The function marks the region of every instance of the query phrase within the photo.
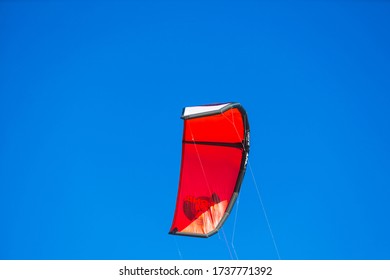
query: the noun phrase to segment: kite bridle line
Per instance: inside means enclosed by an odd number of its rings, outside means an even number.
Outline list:
[[[279,260],[281,259],[277,244],[268,218],[267,212],[264,205],[261,194],[254,175],[249,159],[248,158],[247,164],[249,168],[251,175],[256,191],[258,197],[260,202],[261,208],[263,212],[273,243],[275,250]],[[233,228],[232,239],[231,244],[234,251],[236,255],[237,256],[234,245],[234,239],[236,227],[236,222],[238,210],[238,198],[237,200],[236,211],[236,215]],[[231,119],[226,116],[224,112],[220,113],[231,123],[235,130],[238,137],[240,139],[240,135],[235,125],[233,112],[231,112]],[[242,147],[244,151],[246,151],[246,147],[245,147],[244,143],[242,143]]]
[[[254,185],[256,190],[261,206],[262,210],[264,214],[269,231],[272,239],[273,243],[275,249],[279,260],[281,259],[279,252],[274,235],[270,224],[266,210],[263,202],[262,197],[260,193],[259,188],[257,185],[256,181],[251,165],[249,161],[248,162],[249,169],[254,183]]]

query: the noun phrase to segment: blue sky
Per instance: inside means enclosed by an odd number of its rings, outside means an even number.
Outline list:
[[[0,6],[0,259],[277,259],[278,255],[257,193],[260,193],[281,259],[390,259],[390,153],[389,149],[390,137],[390,3],[386,1],[165,1],[109,1],[105,2],[1,1]],[[187,106],[230,101],[239,102],[246,108],[251,126],[250,166],[243,183],[238,204],[220,233],[207,240],[168,235],[175,206],[181,154],[182,122],[179,118],[183,107]]]

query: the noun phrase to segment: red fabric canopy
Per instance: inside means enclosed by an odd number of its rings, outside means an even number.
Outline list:
[[[170,233],[175,234],[206,237],[216,233],[226,219],[237,197],[245,170],[249,147],[249,126],[245,111],[241,105],[237,103],[222,104],[197,107],[194,113],[183,115],[184,127],[180,179],[175,213]]]

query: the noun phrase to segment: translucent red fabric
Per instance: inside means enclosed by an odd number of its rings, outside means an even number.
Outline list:
[[[182,150],[182,156],[178,194],[173,222],[170,230],[170,234],[176,234],[206,237],[216,233],[226,219],[238,194],[245,169],[249,146],[249,127],[246,114],[241,105],[237,103],[227,103],[226,106],[216,112],[212,110],[203,112],[194,116],[188,115],[184,120],[184,128]]]

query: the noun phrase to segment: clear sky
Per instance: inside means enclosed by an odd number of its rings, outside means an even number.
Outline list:
[[[390,259],[390,1],[179,1],[6,1],[0,1],[0,259],[277,259],[277,246],[281,259]],[[238,101],[246,108],[251,126],[250,166],[244,179],[239,200],[222,231],[208,239],[201,239],[168,235],[175,206],[180,167],[182,127],[181,113],[183,106]],[[267,217],[257,194],[260,193]]]

